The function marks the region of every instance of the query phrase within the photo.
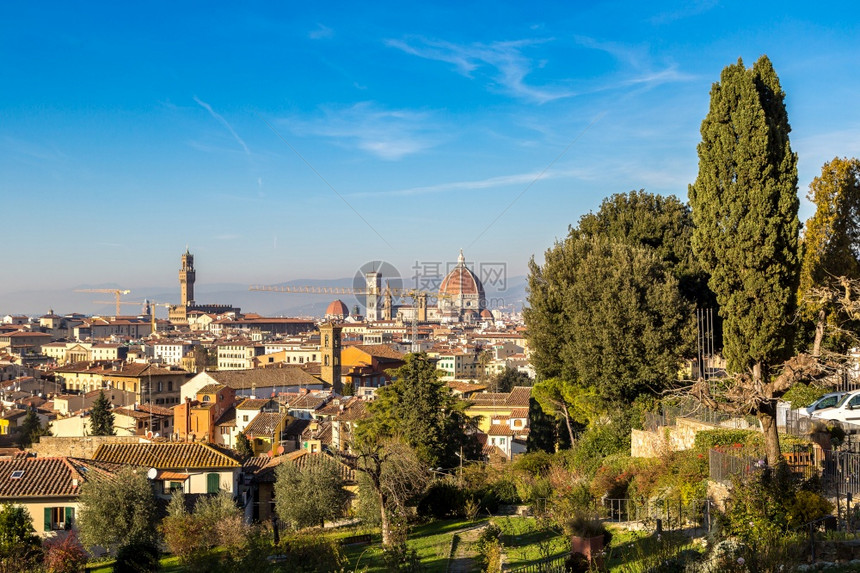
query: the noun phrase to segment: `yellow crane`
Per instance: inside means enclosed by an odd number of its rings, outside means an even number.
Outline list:
[[[144,302],[127,301],[117,302],[118,305],[138,305],[144,308],[143,314],[150,314],[152,325],[152,332],[157,332],[156,324],[155,311],[151,308],[158,306],[168,308],[175,305],[168,303],[161,303],[145,299]],[[113,302],[105,301],[92,301],[96,304],[113,304]]]
[[[124,295],[130,294],[131,290],[121,289],[75,289],[75,292],[101,293],[108,294],[115,294],[116,314],[120,316],[121,310],[121,296]]]

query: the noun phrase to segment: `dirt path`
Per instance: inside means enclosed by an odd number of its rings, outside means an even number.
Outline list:
[[[454,547],[453,555],[448,568],[448,573],[469,573],[481,570],[478,561],[477,541],[483,531],[487,525],[485,524],[480,527],[456,533],[457,537]]]

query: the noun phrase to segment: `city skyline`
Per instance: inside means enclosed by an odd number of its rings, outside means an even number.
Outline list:
[[[761,53],[769,55],[785,89],[794,150],[799,154],[799,195],[833,156],[860,156],[860,112],[856,104],[858,55],[856,6],[847,3],[824,10],[800,3],[756,4],[706,2],[649,4],[617,2],[585,6],[437,3],[404,10],[402,4],[333,5],[324,11],[305,6],[252,4],[248,7],[152,4],[141,10],[107,3],[80,9],[62,4],[5,6],[0,54],[7,87],[0,94],[0,189],[6,228],[19,250],[10,259],[0,293],[112,283],[121,287],[175,285],[179,254],[188,246],[198,259],[199,283],[273,284],[311,277],[324,280],[351,276],[364,262],[384,259],[402,271],[419,262],[451,262],[462,247],[469,261],[505,262],[509,276],[525,275],[529,256],[537,257],[607,195],[639,189],[686,198],[687,185],[695,179],[700,124],[707,111],[710,87],[725,66],[741,58],[750,66]],[[803,221],[813,212],[804,199],[800,214]]]

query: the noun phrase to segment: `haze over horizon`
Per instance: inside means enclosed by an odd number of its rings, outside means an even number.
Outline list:
[[[84,284],[175,285],[180,255],[188,245],[199,269],[198,284],[273,284],[309,277],[326,281],[351,276],[367,261],[386,260],[399,269],[455,261],[460,248],[474,264],[505,263],[508,276],[525,275],[530,256],[537,258],[608,195],[638,189],[682,197],[696,174],[700,123],[707,112],[710,88],[724,67],[741,57],[748,66],[764,53],[772,60],[786,94],[793,148],[799,155],[799,195],[833,156],[860,156],[858,7],[848,1],[825,7],[797,2],[702,2],[562,4],[474,3],[281,5],[253,2],[249,5],[149,3],[143,7],[101,2],[80,7],[57,2],[4,4],[0,21],[0,58],[6,87],[0,94],[0,187],[5,229],[14,247],[0,276],[0,311],[9,310],[10,293],[71,289]],[[801,220],[811,216],[810,204],[803,200]]]

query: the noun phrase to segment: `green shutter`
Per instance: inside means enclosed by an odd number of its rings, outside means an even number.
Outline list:
[[[207,493],[218,493],[220,490],[220,478],[219,474],[215,473],[211,473],[207,475]]]
[[[46,507],[44,510],[44,531],[52,531],[52,526],[51,522],[52,520],[52,508]]]
[[[74,507],[65,507],[65,519],[66,529],[70,529],[72,527],[74,519]]]

